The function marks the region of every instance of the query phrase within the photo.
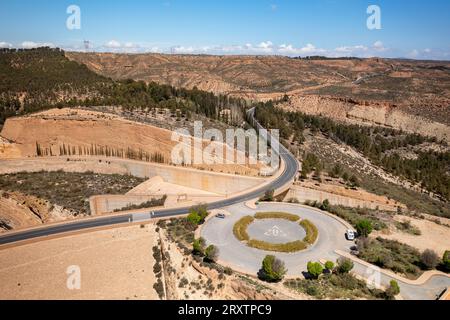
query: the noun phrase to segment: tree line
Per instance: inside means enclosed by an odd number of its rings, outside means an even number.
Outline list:
[[[399,154],[398,148],[410,148],[427,142],[447,145],[445,141],[439,141],[433,137],[427,137],[417,134],[406,133],[396,129],[381,127],[373,127],[340,123],[322,116],[309,115],[299,112],[288,112],[276,107],[273,101],[259,103],[256,112],[256,118],[265,128],[280,128],[280,136],[285,139],[290,139],[301,144],[304,140],[303,131],[308,128],[312,133],[319,132],[339,143],[344,143],[354,148],[371,160],[374,164],[382,167],[389,172],[406,178],[416,183],[420,183],[422,187],[439,195],[446,200],[450,200],[450,179],[448,172],[450,165],[450,152],[433,152],[415,151],[416,157],[407,160]]]

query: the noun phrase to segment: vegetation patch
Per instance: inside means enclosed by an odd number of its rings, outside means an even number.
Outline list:
[[[358,257],[372,264],[379,266],[380,268],[389,269],[397,273],[403,274],[409,278],[416,278],[420,276],[421,272],[421,255],[418,250],[406,244],[404,244],[394,240],[388,240],[379,237],[375,239],[360,239],[358,242]]]
[[[308,246],[306,243],[300,240],[292,242],[281,244],[270,243],[268,242],[252,239],[247,242],[248,246],[253,248],[268,251],[270,251],[288,253],[296,252],[298,251],[305,250]]]
[[[369,221],[374,229],[379,231],[387,228],[387,224],[386,221],[392,218],[392,214],[378,210],[374,210],[365,208],[355,208],[329,205],[328,201],[326,199],[323,203],[315,201],[306,201],[305,204],[306,205],[318,208],[322,210],[327,211],[343,219],[351,224],[352,226],[356,228],[359,222],[363,220]]]
[[[58,205],[74,212],[74,215],[85,214],[90,214],[89,198],[94,195],[113,194],[124,194],[145,181],[145,179],[127,175],[116,175],[97,174],[92,172],[78,173],[58,171],[50,172],[43,171],[32,173],[28,172],[0,175],[0,189],[7,191],[17,191],[30,196],[34,196],[48,201],[53,204]]]
[[[413,225],[411,223],[409,220],[405,220],[401,222],[396,222],[395,225],[398,230],[409,234],[416,235],[421,235],[421,233],[420,229],[419,229]]]
[[[318,230],[316,226],[311,222],[310,221],[305,219],[300,222],[300,225],[305,229],[306,233],[306,235],[302,242],[304,242],[311,245],[315,243],[317,239],[318,235]]]
[[[292,214],[281,212],[259,212],[254,215],[255,220],[256,219],[283,219],[288,220],[294,222],[298,221],[300,218],[299,216]]]
[[[306,235],[304,239],[286,243],[272,243],[265,241],[253,239],[250,239],[247,230],[250,224],[254,222],[257,219],[284,219],[292,222],[296,222],[301,218],[297,215],[279,212],[259,212],[261,213],[256,213],[254,217],[250,216],[246,216],[240,219],[233,227],[233,232],[237,239],[246,243],[250,247],[261,250],[277,252],[290,253],[305,250],[310,245],[314,244],[318,236],[318,231],[315,225],[307,220],[303,220],[298,224],[306,230]]]
[[[166,231],[168,239],[176,244],[185,255],[190,255],[191,251],[190,247],[194,241],[195,236],[194,236],[197,225],[193,224],[185,218],[181,218],[177,219],[174,218],[169,220],[160,220],[157,224],[159,228],[163,228]]]
[[[136,205],[130,205],[123,207],[124,208],[114,210],[114,212],[119,212],[123,211],[136,210],[148,208],[163,206],[167,198],[166,194],[164,196],[158,199],[159,198],[154,198],[150,200],[140,204]]]
[[[288,280],[284,282],[285,286],[291,289],[319,299],[383,299],[385,296],[383,291],[376,289],[370,289],[363,280],[358,279],[352,275],[347,273],[341,274],[326,274],[316,279],[302,279]]]
[[[247,231],[248,226],[254,221],[254,218],[250,216],[246,216],[242,218],[237,222],[236,223],[233,228],[233,232],[236,238],[240,241],[249,241],[250,239],[248,234]]]

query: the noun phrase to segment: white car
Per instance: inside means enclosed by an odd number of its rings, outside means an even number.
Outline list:
[[[356,236],[356,232],[352,230],[347,230],[345,235],[346,235],[347,240],[351,241],[355,240]]]
[[[216,216],[216,218],[223,219],[227,218],[226,217],[225,214],[221,213],[218,213]]]

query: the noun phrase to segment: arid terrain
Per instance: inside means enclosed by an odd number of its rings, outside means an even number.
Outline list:
[[[132,79],[169,84],[178,87],[197,88],[204,90],[258,100],[280,99],[286,94],[291,97],[290,103],[286,104],[286,108],[314,114],[320,114],[340,120],[353,121],[360,123],[381,125],[429,135],[434,135],[441,139],[449,139],[450,135],[447,126],[450,122],[450,64],[446,62],[437,62],[382,59],[323,59],[311,60],[282,57],[252,56],[212,56],[139,54],[133,55],[105,53],[74,53],[70,52],[65,55],[72,60],[86,64],[90,69],[102,75],[116,79]]]
[[[7,290],[0,290],[0,299],[268,299],[385,299],[384,291],[369,289],[358,270],[350,274],[334,270],[329,276],[310,281],[302,278],[306,265],[294,265],[299,277],[274,284],[264,282],[243,263],[233,271],[216,250],[214,242],[202,243],[199,238],[202,225],[209,223],[222,224],[231,230],[233,215],[222,208],[208,211],[203,204],[221,200],[228,201],[267,186],[286,173],[290,180],[245,203],[232,204],[240,214],[267,202],[276,207],[308,211],[312,218],[329,222],[319,227],[310,227],[319,237],[304,253],[323,264],[329,259],[337,262],[340,250],[394,273],[399,277],[416,280],[429,269],[443,277],[441,261],[429,267],[422,262],[422,254],[430,248],[440,260],[450,245],[450,184],[450,62],[389,59],[361,59],[293,58],[274,56],[229,56],[85,53],[68,52],[48,48],[28,51],[4,51],[0,57],[7,72],[0,77],[0,231],[5,236],[24,229],[52,224],[83,223],[85,218],[99,219],[122,218],[136,225],[73,234],[36,242],[30,241],[0,247],[0,281]],[[262,164],[173,164],[171,154],[177,142],[172,140],[173,130],[185,128],[192,133],[195,121],[202,121],[204,129],[249,129],[256,120],[267,128],[280,129],[281,141],[292,154],[272,177],[261,175]],[[80,266],[82,274],[82,290],[68,290],[66,268],[72,265]],[[359,231],[365,223],[367,235],[353,245],[344,238],[344,230],[351,228]],[[159,210],[169,211],[189,207],[189,216],[158,217]],[[214,141],[206,137],[200,144],[204,147]],[[231,150],[230,146],[219,144],[222,150]],[[248,110],[255,107],[254,120]]]

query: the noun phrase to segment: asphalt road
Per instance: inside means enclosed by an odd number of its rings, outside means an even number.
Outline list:
[[[83,220],[65,224],[52,226],[47,226],[0,236],[0,245],[5,244],[42,237],[55,235],[63,233],[76,231],[99,227],[121,224],[133,221],[133,214],[114,217],[109,217],[87,220]],[[266,191],[278,189],[283,187],[294,179],[299,169],[299,164],[295,158],[284,146],[280,144],[280,156],[285,165],[284,171],[277,179],[262,187],[244,194],[209,204],[207,209],[217,209],[248,201],[263,196]],[[186,214],[190,208],[184,208],[170,209],[155,211],[154,218],[177,216]],[[254,109],[250,109],[247,114],[254,120],[256,125],[260,128],[262,127],[253,119]]]

